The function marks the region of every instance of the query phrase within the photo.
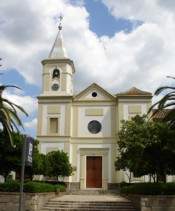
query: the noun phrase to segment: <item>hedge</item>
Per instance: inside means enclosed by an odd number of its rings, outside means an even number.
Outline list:
[[[19,192],[20,188],[20,183],[16,181],[10,181],[0,184],[0,191],[3,192]]]
[[[34,193],[49,192],[55,192],[59,191],[61,192],[65,191],[65,185],[61,184],[51,184],[44,182],[36,182],[31,181],[24,183],[24,192]],[[19,192],[20,188],[20,182],[16,181],[9,181],[2,184],[0,184],[0,191],[3,192]]]
[[[126,194],[132,194],[149,195],[175,195],[175,183],[136,183],[134,184],[122,184],[121,189],[121,193]]]

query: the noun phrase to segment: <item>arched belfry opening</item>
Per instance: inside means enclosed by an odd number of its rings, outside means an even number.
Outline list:
[[[60,70],[57,68],[56,67],[53,71],[52,75],[52,79],[56,79],[59,80],[60,78]]]

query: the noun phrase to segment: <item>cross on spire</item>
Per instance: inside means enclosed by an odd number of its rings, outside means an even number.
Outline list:
[[[60,32],[62,29],[62,24],[63,16],[61,14],[59,17],[59,23],[58,28]]]
[[[57,36],[54,43],[49,55],[49,58],[52,59],[58,59],[67,58],[67,53],[65,48],[64,48],[62,36],[61,29],[62,31],[62,21],[63,17],[61,14],[58,19],[59,19],[58,30],[59,30],[57,34]]]

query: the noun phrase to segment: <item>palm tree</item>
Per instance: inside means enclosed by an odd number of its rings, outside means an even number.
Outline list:
[[[2,96],[4,90],[10,87],[19,89],[18,87],[9,85],[1,85],[0,88],[0,122],[2,129],[2,130],[7,136],[7,137],[10,141],[12,146],[14,146],[12,137],[12,133],[16,131],[17,132],[19,132],[19,128],[17,127],[23,127],[23,125],[18,115],[18,110],[27,116],[29,116],[28,115],[24,109],[16,104],[10,101]]]
[[[148,113],[150,113],[152,110],[153,112],[152,116],[154,118],[155,115],[159,112],[163,110],[167,111],[167,112],[163,120],[167,122],[171,126],[169,127],[175,128],[175,86],[164,86],[159,88],[155,91],[155,95],[158,96],[158,95],[163,93],[164,92],[166,93],[160,100],[151,106]],[[175,77],[168,76],[166,77],[171,78],[175,80]],[[156,108],[156,107],[158,108],[153,111],[154,108]],[[168,109],[169,108],[171,109]],[[166,109],[168,110],[165,110]]]

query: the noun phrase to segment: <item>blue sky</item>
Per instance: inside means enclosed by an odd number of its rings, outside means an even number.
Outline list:
[[[166,3],[162,0],[158,1],[153,0],[150,4],[145,0],[141,3],[136,0],[129,2],[126,0],[121,1],[117,0],[56,0],[36,1],[35,9],[31,2],[17,0],[11,1],[1,0],[4,2],[0,6],[0,45],[4,47],[0,49],[0,57],[4,58],[0,62],[3,66],[1,67],[0,84],[14,84],[20,87],[22,91],[9,90],[6,95],[12,100],[26,108],[29,114],[28,118],[23,118],[25,129],[24,133],[35,136],[36,132],[36,123],[37,107],[36,98],[41,92],[41,85],[42,71],[41,60],[47,57],[52,46],[57,32],[57,27],[53,18],[61,13],[64,15],[63,28],[64,41],[70,58],[74,60],[76,71],[74,82],[75,91],[79,91],[83,89],[91,83],[96,82],[112,93],[127,89],[133,86],[149,91],[153,91],[159,86],[169,81],[164,77],[167,75],[173,75],[175,54],[174,52],[175,42],[174,34],[175,34],[174,24],[175,20],[174,13],[175,4],[171,0]]]
[[[131,21],[125,19],[119,18],[117,19],[110,14],[112,13],[109,12],[107,7],[99,1],[92,1],[86,0],[85,2],[85,6],[87,10],[90,14],[90,29],[95,32],[98,36],[101,36],[106,35],[111,37],[112,36],[116,33],[123,30],[127,32],[131,31],[133,25]]]

